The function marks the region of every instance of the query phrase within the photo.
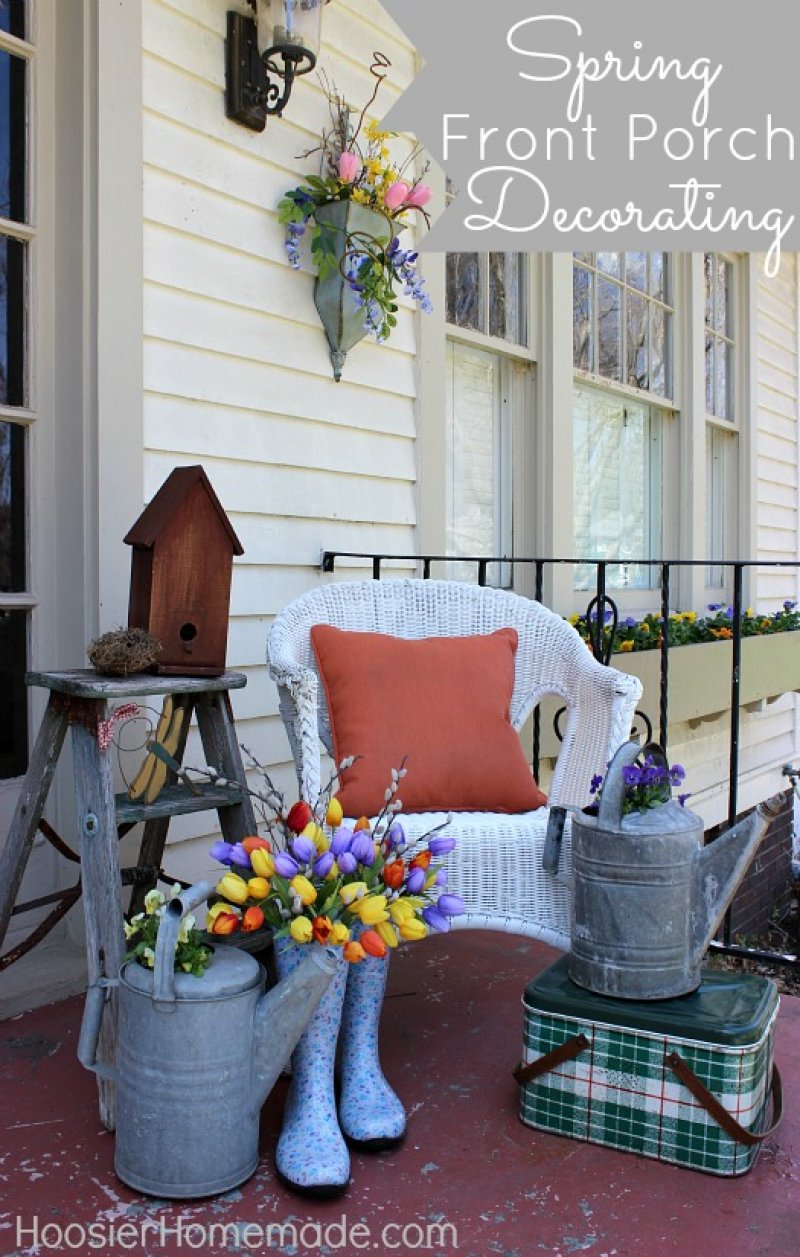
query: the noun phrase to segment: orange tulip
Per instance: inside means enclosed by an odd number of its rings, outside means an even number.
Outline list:
[[[371,956],[381,958],[386,955],[386,945],[382,938],[373,930],[365,930],[360,934],[359,941],[365,953]]]
[[[384,865],[382,872],[382,878],[386,886],[393,890],[398,888],[402,883],[405,871],[403,860],[398,859]]]
[[[425,850],[414,857],[410,862],[410,868],[419,868],[423,870],[427,870],[432,858],[430,850]]]
[[[251,932],[260,928],[264,922],[264,915],[262,909],[257,906],[250,906],[244,913],[242,919],[242,929],[246,932]]]
[[[214,920],[209,925],[209,932],[218,935],[229,935],[236,931],[239,924],[238,918],[231,913],[226,913],[222,912],[215,916]]]
[[[365,816],[361,816],[356,823],[354,827],[354,831],[369,830],[371,828],[369,819]]]
[[[343,953],[346,960],[351,963],[357,963],[364,959],[366,954],[364,949],[358,941],[352,939],[344,944]]]
[[[262,850],[271,851],[271,844],[269,840],[256,836],[247,836],[242,841],[242,846],[249,856],[255,850]]]
[[[332,921],[326,916],[318,916],[312,919],[312,936],[315,941],[321,944],[325,944],[328,940],[332,929]]]

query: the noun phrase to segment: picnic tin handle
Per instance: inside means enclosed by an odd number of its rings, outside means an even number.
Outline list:
[[[558,1046],[534,1061],[526,1065],[521,1063],[513,1069],[513,1075],[518,1084],[522,1086],[532,1081],[544,1073],[556,1068],[565,1062],[574,1059],[590,1045],[590,1041],[584,1034],[580,1034]]]
[[[673,1051],[666,1055],[665,1061],[684,1085],[734,1141],[750,1146],[759,1144],[775,1130],[779,1124],[782,1116],[782,1087],[781,1078],[777,1066],[773,1065],[770,1092],[772,1100],[772,1124],[764,1131],[757,1133],[742,1127],[719,1101],[705,1086],[678,1053]]]

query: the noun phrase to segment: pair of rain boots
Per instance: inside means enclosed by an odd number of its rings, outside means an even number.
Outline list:
[[[309,1196],[324,1197],[336,1196],[346,1189],[350,1176],[349,1143],[364,1150],[381,1151],[401,1141],[406,1131],[405,1109],[383,1075],[378,1055],[378,1031],[388,969],[388,954],[382,958],[368,956],[356,965],[341,960],[332,981],[292,1055],[292,1075],[284,1111],[283,1125],[276,1152],[276,1166],[280,1179],[293,1190]],[[303,947],[289,945],[277,950],[278,977],[285,977],[302,958]],[[334,1081],[335,1072],[339,1083],[338,1113]]]

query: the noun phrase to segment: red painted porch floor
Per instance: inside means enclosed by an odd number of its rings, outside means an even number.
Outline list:
[[[321,1203],[294,1197],[277,1183],[272,1162],[286,1082],[281,1079],[264,1109],[261,1164],[245,1186],[214,1200],[177,1204],[145,1198],[122,1186],[113,1173],[113,1138],[99,1126],[93,1081],[74,1057],[82,1001],[71,999],[0,1023],[3,1140],[0,1155],[0,1249],[1,1254],[94,1253],[160,1257],[182,1253],[278,1252],[286,1255],[380,1253],[521,1257],[530,1254],[657,1257],[667,1253],[712,1257],[788,1256],[800,1251],[800,998],[783,997],[777,1028],[776,1053],[784,1079],[786,1116],[748,1175],[734,1179],[718,1178],[534,1131],[518,1122],[516,1088],[510,1073],[520,1051],[522,1028],[520,998],[525,983],[557,956],[543,945],[499,934],[463,932],[410,946],[394,957],[382,1028],[385,1069],[410,1113],[408,1140],[391,1154],[353,1156],[352,1183],[345,1197]],[[214,1109],[214,1095],[197,1095],[224,1144],[226,1115]],[[232,1229],[210,1231],[226,1223],[239,1225],[239,1245]]]

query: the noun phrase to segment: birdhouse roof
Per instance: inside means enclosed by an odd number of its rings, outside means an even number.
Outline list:
[[[219,518],[220,523],[228,535],[234,555],[242,555],[244,550],[202,466],[195,465],[174,469],[124,538],[124,543],[151,549],[158,537],[171,522],[178,507],[198,483],[203,487]]]

